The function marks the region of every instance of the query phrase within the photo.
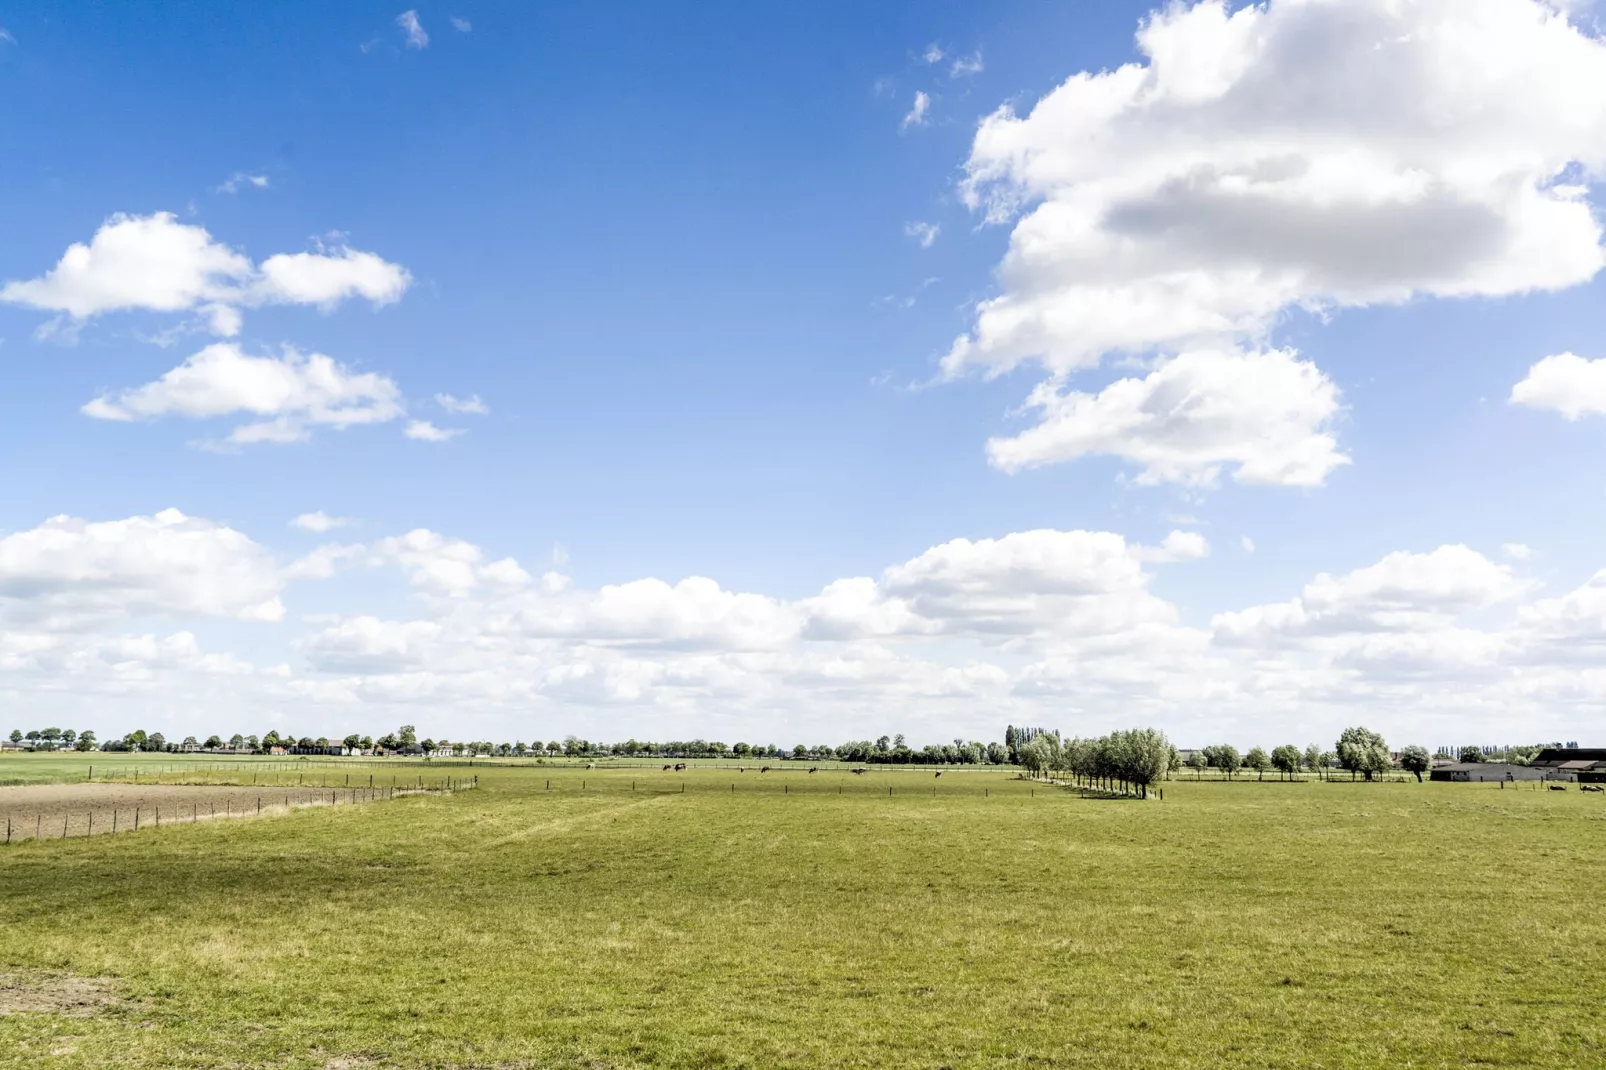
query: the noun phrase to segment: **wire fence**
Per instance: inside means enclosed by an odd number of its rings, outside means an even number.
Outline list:
[[[354,806],[418,795],[448,795],[478,787],[477,778],[408,778],[406,783],[358,787],[277,789],[269,791],[230,790],[191,800],[167,798],[96,806],[67,799],[9,812],[5,815],[4,844],[14,844],[27,840],[64,839],[137,832],[167,826],[285,814],[300,808]]]

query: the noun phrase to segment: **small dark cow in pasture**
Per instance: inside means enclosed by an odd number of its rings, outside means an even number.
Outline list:
[[[818,767],[811,767],[807,772],[812,775],[818,771]]]
[[[1606,792],[1606,788],[1601,785],[1593,784],[1581,784],[1579,790],[1587,792]]]
[[[745,773],[745,766],[738,766],[738,773]]]
[[[673,766],[675,771],[681,771],[687,768],[686,763],[677,763]]]
[[[589,770],[594,768],[594,763],[588,763],[585,768]]]
[[[1566,791],[1566,786],[1562,784],[1550,784],[1548,786],[1549,790],[1558,791]]]
[[[763,766],[760,771],[762,773],[767,773],[770,771],[770,767],[766,766]]]
[[[673,768],[669,763],[662,766],[662,771],[669,771]]]
[[[863,775],[867,770],[863,768],[855,768],[849,771],[855,775]]]
[[[938,771],[933,775],[938,778],[939,778],[943,775],[942,771]]]

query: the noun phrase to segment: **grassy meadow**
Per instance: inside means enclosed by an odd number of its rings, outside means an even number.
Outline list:
[[[1477,785],[1171,781],[1162,801],[1102,801],[988,772],[783,772],[476,765],[479,790],[88,839],[20,843],[0,851],[0,971],[14,986],[102,978],[110,1003],[84,1015],[31,1011],[0,1016],[0,1067],[1088,1067],[1598,1065],[1606,1061],[1606,911],[1606,803],[1601,796]],[[86,769],[83,757],[26,756],[0,761],[0,779],[22,780],[54,762],[62,776]],[[383,769],[458,775],[467,769],[388,762]],[[328,776],[347,763],[311,763]]]

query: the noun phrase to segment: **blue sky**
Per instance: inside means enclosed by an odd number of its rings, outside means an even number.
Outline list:
[[[1597,594],[1606,375],[1595,202],[1606,124],[1590,99],[1606,68],[1588,7],[1564,15],[1532,0],[1354,5],[1356,40],[1406,23],[1425,44],[1390,61],[1403,99],[1374,99],[1297,29],[1343,16],[1328,0],[1273,0],[1266,9],[1018,3],[834,6],[452,5],[415,7],[415,40],[399,6],[286,4],[228,12],[161,5],[0,5],[5,242],[0,247],[0,406],[8,494],[0,511],[0,691],[23,728],[46,715],[94,728],[371,730],[437,718],[461,734],[847,738],[903,729],[913,738],[996,737],[1005,719],[1081,732],[1152,720],[1183,743],[1304,741],[1356,720],[1425,742],[1589,735],[1606,698],[1586,656],[1606,634]],[[26,288],[122,214],[247,259],[235,291],[173,307]],[[139,391],[212,345],[293,375],[284,346],[381,381],[357,423],[254,395],[246,379],[206,379],[207,395]],[[1493,74],[1440,84],[1453,30],[1543,78],[1527,114],[1481,117],[1510,94]],[[1215,416],[1132,431],[1115,395],[1174,373]],[[1044,424],[1034,388],[1076,409],[1013,468],[987,447]],[[359,252],[390,273],[382,283],[279,280],[267,258],[312,254],[286,271],[348,270]],[[1123,63],[1152,81],[1098,124],[1072,81],[1116,91]],[[854,576],[879,585],[851,622],[810,599]],[[1210,296],[1150,316],[1114,312],[1178,281]],[[1020,339],[987,325],[988,308],[1019,309],[1042,328]],[[1509,399],[1543,357],[1583,357],[1538,380],[1527,404]],[[287,442],[228,443],[236,428],[273,422]],[[1311,462],[1266,479],[1241,473],[1304,450]],[[312,532],[288,523],[314,511],[352,522]],[[482,399],[484,413],[449,411],[439,396]],[[59,515],[89,526],[53,536],[40,525]],[[214,330],[213,303],[239,318],[236,333]],[[1256,614],[1252,641],[1219,614]],[[512,557],[525,578],[475,573]],[[1226,205],[1243,177],[1270,190]],[[188,523],[127,524],[171,508]],[[102,397],[122,419],[81,412]],[[706,576],[716,593],[674,586]]]

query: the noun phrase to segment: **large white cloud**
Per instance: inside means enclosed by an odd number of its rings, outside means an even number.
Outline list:
[[[1510,403],[1558,412],[1569,420],[1576,420],[1586,415],[1606,415],[1606,359],[1590,360],[1569,352],[1545,357],[1532,365],[1524,379],[1513,386],[1508,399]]]
[[[1428,553],[1394,552],[1372,565],[1336,577],[1324,572],[1307,584],[1300,596],[1285,602],[1216,615],[1213,626],[1218,641],[1237,644],[1264,645],[1288,638],[1353,634],[1438,630],[1450,626],[1457,617],[1519,597],[1530,586],[1513,572],[1512,567],[1494,563],[1480,553],[1463,545],[1446,545]]]
[[[1050,381],[1034,390],[1027,404],[1038,413],[1039,423],[1017,436],[989,440],[987,449],[993,465],[1008,471],[1100,454],[1117,456],[1143,466],[1136,481],[1214,484],[1223,465],[1232,465],[1235,480],[1246,483],[1312,486],[1321,484],[1333,469],[1348,462],[1330,428],[1339,408],[1337,388],[1316,366],[1283,349],[1251,354],[1224,349],[1190,351],[1161,361],[1143,378],[1122,378],[1095,394],[1061,390]]]
[[[0,537],[0,622],[43,630],[80,629],[131,617],[232,617],[244,620],[277,621],[285,612],[278,596],[283,582],[274,558],[242,532],[170,509],[151,515],[97,523],[70,517],[55,517],[35,528]]]
[[[276,254],[256,266],[247,256],[215,240],[202,226],[180,223],[172,213],[160,212],[147,216],[116,214],[104,222],[87,244],[72,243],[55,266],[39,278],[6,283],[0,290],[1,301],[62,313],[80,321],[108,312],[137,309],[159,312],[202,311],[213,333],[229,336],[240,332],[240,309],[270,304],[308,304],[328,309],[347,299],[361,297],[379,306],[399,300],[412,281],[406,269],[372,254],[342,245],[309,253]]]
[[[1274,0],[1237,9],[1211,0],[1156,11],[1137,33],[1144,62],[1069,78],[1022,115],[1005,105],[980,124],[967,165],[963,194],[994,221],[1020,216],[1000,271],[1001,293],[980,305],[973,329],[956,341],[942,363],[950,377],[974,369],[993,376],[1030,361],[1046,369],[1050,383],[1033,396],[1046,424],[1039,450],[1002,457],[1024,463],[1081,455],[1056,443],[1097,437],[1101,423],[1055,403],[1066,377],[1117,350],[1138,354],[1259,343],[1288,308],[1332,309],[1429,297],[1495,296],[1567,287],[1591,279],[1602,265],[1601,232],[1582,185],[1606,164],[1606,47],[1553,8],[1531,0]],[[1319,410],[1332,386],[1316,374],[1295,410]],[[1284,481],[1304,485],[1319,480],[1320,463],[1292,468]],[[1139,429],[1120,453],[1142,461],[1150,435]],[[1228,392],[1211,399],[1225,409],[1245,400]],[[1191,480],[1201,466],[1182,465],[1174,477]],[[1149,478],[1171,478],[1150,465]]]
[[[1171,568],[1200,569],[1210,547],[1197,533],[1179,530],[1148,546],[1111,532],[1042,530],[944,542],[868,577],[836,579],[803,599],[728,589],[712,578],[636,579],[586,588],[555,572],[539,576],[470,542],[422,529],[363,545],[326,545],[286,566],[235,528],[173,512],[106,522],[59,518],[0,540],[0,695],[23,709],[63,711],[57,720],[126,732],[128,711],[158,711],[164,731],[264,730],[271,725],[331,735],[407,721],[455,737],[603,736],[829,741],[898,729],[919,740],[996,734],[1005,720],[1085,733],[1136,721],[1160,723],[1183,745],[1228,738],[1245,744],[1326,738],[1354,719],[1383,728],[1393,742],[1458,738],[1498,724],[1515,738],[1576,735],[1606,712],[1606,572],[1562,594],[1537,599],[1523,564],[1502,564],[1465,545],[1392,553],[1354,570],[1316,575],[1288,600],[1246,607],[1197,623],[1156,589]],[[296,621],[284,652],[231,650],[208,620],[276,621],[286,616],[280,593],[289,582],[325,609]],[[150,617],[187,622],[167,635],[150,628]]]
[[[345,427],[390,421],[404,414],[399,389],[391,378],[377,373],[354,373],[324,354],[303,354],[290,348],[280,357],[251,357],[233,343],[213,343],[149,384],[91,400],[81,411],[98,419],[126,421],[148,420],[171,416],[204,419],[240,414],[269,418],[233,429],[228,440],[234,443],[302,441],[312,426]]]

